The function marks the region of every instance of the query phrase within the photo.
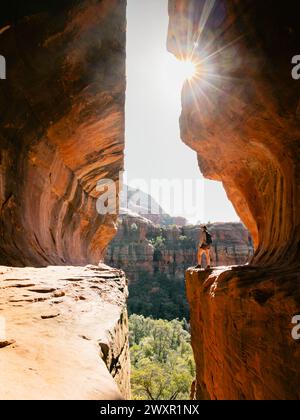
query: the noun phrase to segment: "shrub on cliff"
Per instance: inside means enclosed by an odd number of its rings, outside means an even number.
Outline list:
[[[150,241],[153,246],[155,250],[159,250],[160,251],[164,249],[165,249],[165,243],[166,241],[164,237],[160,236],[157,236],[150,240]]]
[[[188,236],[181,235],[179,238],[179,247],[184,250],[195,250],[196,248],[196,243],[193,239],[186,237]]]

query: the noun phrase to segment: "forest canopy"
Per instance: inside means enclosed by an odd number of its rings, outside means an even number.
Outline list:
[[[132,372],[131,376],[132,396],[133,400],[188,400],[190,395],[190,388],[195,376],[195,369],[192,351],[190,344],[190,333],[185,329],[186,325],[185,321],[174,320],[170,321],[160,319],[156,320],[139,315],[131,315],[129,320],[130,338],[130,348]]]

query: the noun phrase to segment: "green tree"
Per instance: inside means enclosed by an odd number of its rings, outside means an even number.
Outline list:
[[[161,250],[165,249],[165,244],[166,240],[162,236],[158,236],[154,238],[149,242],[151,242],[155,250]]]
[[[133,283],[129,284],[129,298],[128,302],[129,314],[138,314],[157,319],[161,318],[171,320],[176,318],[189,320],[189,308],[186,297],[185,288],[185,283],[183,278],[171,278],[165,273],[156,273],[152,275],[146,272],[140,273],[139,278]]]
[[[129,322],[130,332],[130,349],[132,368],[132,375],[131,375],[133,399],[152,400],[183,400],[189,398],[190,387],[195,375],[194,361],[190,344],[190,334],[184,329],[185,321],[171,320],[173,321],[159,320],[155,320],[137,315],[132,315]]]

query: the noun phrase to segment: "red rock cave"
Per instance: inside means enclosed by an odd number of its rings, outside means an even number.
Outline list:
[[[97,181],[103,177],[115,180],[123,168],[126,40],[126,0],[71,1],[19,2],[3,5],[0,20],[0,43],[1,53],[7,61],[7,80],[0,80],[1,142],[0,169],[0,251],[1,277],[0,316],[6,315],[9,338],[16,344],[1,350],[4,376],[13,380],[8,383],[0,382],[0,398],[38,398],[47,385],[50,397],[68,398],[78,382],[98,358],[100,345],[103,363],[84,385],[78,398],[130,398],[126,303],[127,287],[123,273],[99,263],[108,244],[116,232],[116,217],[98,215],[96,211]],[[185,84],[182,94],[182,112],[180,123],[182,140],[197,153],[200,168],[205,177],[222,182],[230,200],[254,238],[256,251],[250,265],[205,272],[191,268],[186,275],[187,293],[191,311],[192,343],[197,369],[195,398],[219,400],[300,399],[300,344],[291,337],[292,317],[300,312],[299,261],[299,141],[300,137],[299,106],[300,82],[292,77],[292,59],[300,50],[299,1],[289,0],[285,3],[268,0],[169,0],[170,19],[167,49],[179,58],[192,57],[199,65],[199,82]],[[36,335],[35,348],[43,349],[45,339],[50,341],[53,354],[40,349],[39,362],[35,350],[28,349],[28,337]],[[55,369],[58,351],[64,355],[63,374]],[[57,327],[69,330],[64,343],[57,339]],[[15,378],[26,379],[32,388],[19,386],[15,390]],[[95,294],[101,298],[101,308],[90,307]],[[54,322],[48,330],[40,320],[46,317]],[[40,379],[36,382],[33,369],[40,370]],[[76,351],[79,347],[83,356],[79,364]],[[101,333],[92,326],[91,320],[97,321]],[[22,284],[32,289],[24,296]],[[32,329],[32,318],[36,321],[37,330]],[[62,300],[61,309],[57,309],[57,300]],[[49,379],[47,369],[55,372]],[[27,309],[34,302],[34,310]]]

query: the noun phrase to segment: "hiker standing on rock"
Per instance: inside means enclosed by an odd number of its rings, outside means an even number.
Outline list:
[[[212,237],[208,230],[206,226],[202,226],[199,240],[198,255],[197,254],[198,263],[197,268],[202,268],[202,257],[204,253],[206,257],[207,269],[210,269],[211,263],[210,250],[212,243]]]

